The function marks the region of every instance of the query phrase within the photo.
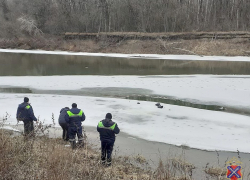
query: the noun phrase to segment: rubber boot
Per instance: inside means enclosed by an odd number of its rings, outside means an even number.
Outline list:
[[[105,160],[101,160],[101,163],[102,165],[106,165],[106,161]]]
[[[107,159],[106,167],[110,167],[111,165],[111,158],[109,159]]]
[[[83,148],[84,147],[84,143],[83,140],[79,140],[78,144],[78,148]]]
[[[76,147],[76,141],[70,141],[70,142],[72,149],[75,149]]]

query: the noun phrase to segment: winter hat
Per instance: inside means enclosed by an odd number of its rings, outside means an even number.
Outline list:
[[[106,116],[107,119],[112,119],[112,114],[111,113],[107,113]]]
[[[24,97],[24,102],[29,102],[29,98],[28,97]]]
[[[76,108],[77,106],[76,102],[75,104],[74,102],[72,105],[72,108]]]

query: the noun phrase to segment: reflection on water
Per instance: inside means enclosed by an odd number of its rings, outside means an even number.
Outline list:
[[[0,76],[27,76],[32,75],[32,76],[55,75],[164,75],[197,74],[250,74],[250,62],[237,62],[207,61],[195,61],[173,60],[150,59],[136,58],[103,57],[84,56],[62,55],[36,54],[12,53],[6,53],[0,52]]]

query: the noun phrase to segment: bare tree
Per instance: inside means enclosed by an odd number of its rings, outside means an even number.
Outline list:
[[[22,16],[18,18],[17,21],[21,24],[20,29],[28,33],[29,35],[34,36],[42,35],[43,33],[36,25],[35,19],[34,21],[32,18],[26,16]]]
[[[126,31],[149,32],[174,32],[197,31],[248,31],[250,28],[250,0],[153,0],[65,0],[4,0],[0,0],[0,11],[1,15],[0,20],[4,26],[0,26],[0,30],[6,32],[10,29],[14,30],[15,22],[18,17],[22,17],[20,20],[25,26],[26,32],[32,33],[37,32],[34,27],[47,34],[58,34],[64,32],[95,32]],[[33,25],[33,29],[27,30],[28,24]],[[27,16],[23,17],[23,13]]]

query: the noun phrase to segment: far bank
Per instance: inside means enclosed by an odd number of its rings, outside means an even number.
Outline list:
[[[80,52],[105,53],[143,54],[178,54],[197,55],[204,56],[202,55],[213,56],[250,56],[250,37],[248,32],[221,32],[207,33],[203,32],[197,33],[198,32],[174,33],[136,33],[124,32],[119,34],[115,33],[102,33],[89,36],[85,35],[80,38],[78,33],[74,33],[77,35],[71,36],[66,34],[58,35],[46,35],[34,37],[22,37],[4,38],[0,39],[0,48],[7,49],[24,49],[28,50],[35,49],[49,50],[52,51],[56,50]]]

